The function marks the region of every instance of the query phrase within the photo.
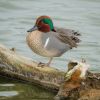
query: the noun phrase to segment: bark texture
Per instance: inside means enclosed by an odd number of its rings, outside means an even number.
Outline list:
[[[19,80],[23,80],[24,81],[32,83],[30,84],[35,84],[42,87],[43,88],[56,92],[58,92],[58,93],[54,99],[59,100],[100,100],[100,73],[94,73],[88,72],[85,80],[80,82],[80,85],[75,87],[75,84],[68,82],[64,81],[64,78],[65,72],[59,70],[52,67],[37,67],[37,63],[35,62],[31,59],[18,54],[15,50],[14,48],[10,49],[7,48],[1,44],[0,45],[0,75],[3,75],[9,77],[15,78]],[[66,85],[66,88],[63,87]]]

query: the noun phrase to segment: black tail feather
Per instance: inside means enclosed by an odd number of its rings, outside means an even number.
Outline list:
[[[73,32],[74,35],[77,36],[81,36],[81,34],[80,33],[76,31],[77,32]]]

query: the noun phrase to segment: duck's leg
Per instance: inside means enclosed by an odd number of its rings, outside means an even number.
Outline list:
[[[52,56],[47,64],[47,66],[50,66],[51,63],[53,59],[53,58]]]
[[[51,63],[53,59],[53,57],[51,57],[48,63],[44,63],[40,62],[38,63],[38,67],[50,66]]]

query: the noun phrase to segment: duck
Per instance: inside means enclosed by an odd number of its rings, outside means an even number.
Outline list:
[[[39,55],[44,57],[48,57],[49,59],[48,63],[39,62],[38,65],[39,66],[50,66],[51,63],[54,57],[59,57],[65,53],[66,51],[70,50],[75,47],[75,48],[77,47],[79,42],[80,42],[79,35],[80,37],[80,33],[71,29],[60,28],[55,26],[54,25],[52,20],[51,17],[50,17],[46,15],[41,15],[43,16],[39,16],[36,21],[34,27],[33,27],[27,31],[28,33],[28,35],[26,37],[26,41],[30,49],[35,53]]]

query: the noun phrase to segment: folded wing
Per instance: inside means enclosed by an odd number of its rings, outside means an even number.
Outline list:
[[[68,44],[72,47],[70,48],[77,47],[77,43],[81,42],[80,41],[80,39],[78,37],[81,35],[79,33],[73,30],[61,28],[55,28],[57,34],[57,38],[62,42],[66,44]]]

